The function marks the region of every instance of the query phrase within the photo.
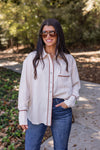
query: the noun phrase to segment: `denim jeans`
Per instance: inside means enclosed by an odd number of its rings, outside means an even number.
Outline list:
[[[55,107],[55,105],[60,103],[64,101],[63,99],[55,98],[53,99],[52,114],[52,122],[51,129],[54,142],[54,150],[68,150],[68,142],[71,128],[72,120],[72,109],[70,108],[65,109],[61,107]],[[41,141],[42,141],[45,131],[47,127],[47,126],[42,123],[37,125],[33,124],[28,120],[28,129],[26,130],[25,141],[25,150],[40,150]]]

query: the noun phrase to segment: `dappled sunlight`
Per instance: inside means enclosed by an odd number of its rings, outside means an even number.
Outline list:
[[[100,140],[100,132],[96,133],[95,132],[90,136],[97,138],[95,139]]]
[[[83,55],[87,55],[85,56],[92,55],[100,54],[100,50],[96,50],[98,51],[89,51],[83,52],[85,51],[81,52],[76,52],[74,53],[73,51],[72,55],[76,56],[77,55],[81,55],[79,56]]]
[[[6,62],[8,61],[4,62],[6,61],[1,61],[0,66],[0,67],[4,67],[8,69],[15,70],[15,72],[16,72],[20,73],[22,69],[22,65],[17,62],[13,61],[10,61]]]
[[[100,101],[100,97],[98,98],[96,99]]]
[[[0,66],[12,66],[20,63],[17,62],[11,61],[10,62],[8,61],[4,62],[6,61],[1,61],[0,64]]]
[[[96,84],[91,82],[81,81],[81,87],[82,85],[80,92],[80,97],[75,108],[73,108],[73,113],[75,117],[76,122],[78,122],[84,125],[84,126],[88,126],[93,129],[97,131],[100,130],[100,84]]]
[[[90,104],[84,104],[83,103],[82,108],[88,109],[89,110],[94,108],[95,107]]]
[[[96,112],[94,111],[88,111],[87,114],[94,114]]]
[[[87,88],[90,87],[99,87],[100,89],[100,85],[98,84],[93,84],[92,82],[92,84],[88,82],[83,85],[87,86]]]
[[[87,101],[89,99],[81,96],[80,96],[79,101]]]
[[[100,85],[98,84],[92,84],[86,83],[88,84],[83,84],[86,86],[87,90],[93,90],[95,87],[99,92],[100,90]],[[96,94],[97,94],[97,93],[96,92]]]
[[[15,61],[19,63],[22,63],[27,56],[29,52],[27,50],[27,53],[23,53],[25,54],[18,52],[20,53],[12,53],[14,52],[10,53],[9,52],[8,50],[8,54],[6,51],[6,50],[2,52],[0,52],[0,65],[2,61],[3,62],[6,61],[4,62],[11,61]]]
[[[79,52],[72,53],[72,54],[76,60],[78,68],[79,74],[81,80],[93,82],[98,83],[100,83],[100,50],[95,51]]]

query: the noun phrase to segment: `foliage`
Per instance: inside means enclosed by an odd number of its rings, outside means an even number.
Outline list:
[[[20,77],[20,74],[18,74],[9,70],[3,69],[5,68],[0,68],[0,87],[0,129],[1,133],[3,133],[0,137],[1,140],[2,138],[0,145],[3,145],[5,149],[12,150],[16,148],[16,149],[18,148],[23,149],[24,138],[24,134],[23,134],[21,129],[18,128],[18,111],[17,107],[18,89]]]
[[[5,37],[7,37],[25,45],[26,44],[33,44],[33,46],[35,46],[37,41],[37,38],[40,26],[42,21],[47,18],[55,18],[59,20],[62,25],[64,31],[66,43],[68,46],[75,45],[83,44],[83,45],[87,44],[91,44],[91,42],[94,44],[98,44],[100,41],[100,1],[98,0],[88,1],[90,0],[50,0],[45,0],[47,1],[39,0],[29,0],[31,1],[26,0],[22,0],[18,1],[14,0],[2,0],[0,6],[0,17],[2,29],[5,34]]]
[[[19,41],[24,44],[36,43],[37,36],[38,32],[37,33],[40,24],[44,16],[43,17],[43,12],[45,15],[45,9],[43,5],[41,4],[41,0],[33,0],[35,1],[29,0],[31,1],[26,0],[22,0],[19,5],[16,3],[11,2],[13,1],[8,1],[5,5],[5,2],[2,2],[0,6],[1,12],[1,14],[2,28],[6,30],[3,31],[5,32],[7,37],[11,38],[13,37],[17,37],[18,41]]]
[[[81,44],[85,45],[87,44],[91,45],[91,41],[92,43],[93,44],[98,44],[100,41],[100,5],[100,1],[98,0],[93,2],[93,4],[91,4],[92,2],[91,2],[87,0],[68,0],[64,1],[58,0],[51,0],[54,2],[50,5],[48,5],[48,3],[51,1],[47,0],[49,1],[45,1],[45,5],[47,2],[47,5],[50,10],[51,17],[55,17],[56,18],[61,22],[64,32],[65,36],[66,44],[70,46],[73,45],[77,45]],[[91,9],[89,9],[87,8],[91,5],[89,4],[93,5],[91,7]]]

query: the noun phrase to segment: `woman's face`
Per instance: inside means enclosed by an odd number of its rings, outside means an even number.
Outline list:
[[[55,28],[52,26],[45,25],[43,28],[42,33],[42,38],[46,46],[52,47],[53,45],[55,48],[57,40],[57,35],[55,31]]]

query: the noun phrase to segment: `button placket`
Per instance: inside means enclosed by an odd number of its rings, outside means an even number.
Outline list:
[[[53,92],[53,83],[54,85],[53,80],[53,73],[54,75],[53,68],[54,70],[53,65],[53,63],[51,58],[49,54],[48,57],[50,65],[50,73],[49,71],[50,75],[49,81],[50,79],[49,84],[50,84],[49,87],[49,97],[48,101],[49,105],[48,116],[48,124],[51,124],[52,108],[52,104]]]

